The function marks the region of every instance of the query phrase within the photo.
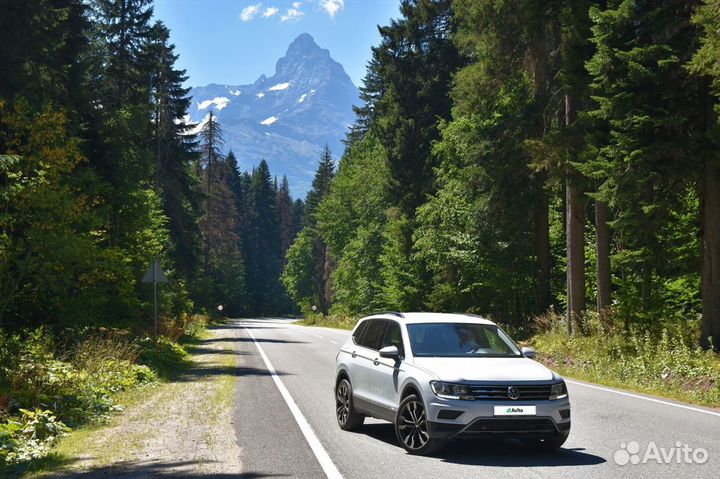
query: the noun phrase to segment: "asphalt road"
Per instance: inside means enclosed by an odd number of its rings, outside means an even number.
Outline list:
[[[396,444],[392,424],[370,419],[356,432],[341,432],[335,421],[332,387],[335,357],[348,332],[324,328],[298,326],[281,319],[238,320],[239,335],[234,339],[239,357],[237,398],[234,422],[241,451],[244,477],[434,478],[592,478],[717,478],[720,472],[720,412],[712,410],[685,406],[572,381],[568,385],[573,411],[572,431],[562,450],[556,453],[533,453],[514,441],[455,441],[435,457],[410,456]],[[695,458],[705,462],[687,464],[682,449],[685,445],[695,450]],[[649,450],[648,463],[641,463]]]

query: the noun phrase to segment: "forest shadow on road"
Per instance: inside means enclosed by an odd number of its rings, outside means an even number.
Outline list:
[[[212,468],[212,461],[194,461],[172,462],[153,461],[154,462],[122,462],[110,466],[90,468],[79,472],[59,472],[43,476],[47,479],[101,479],[111,478],[134,479],[159,478],[198,479],[252,479],[270,477],[291,477],[285,475],[267,474],[250,471],[239,474],[209,472],[205,473],[186,469],[194,469],[201,465],[208,464]]]

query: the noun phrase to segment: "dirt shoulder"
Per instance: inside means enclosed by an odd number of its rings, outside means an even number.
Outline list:
[[[147,389],[134,399],[124,412],[114,417],[107,426],[77,431],[57,447],[57,464],[52,471],[35,474],[31,477],[74,478],[107,477],[141,478],[148,477],[227,477],[241,473],[240,452],[233,424],[233,408],[236,384],[237,355],[231,338],[237,337],[237,330],[228,325],[210,328],[206,340],[187,348],[193,357],[193,366],[174,381]]]

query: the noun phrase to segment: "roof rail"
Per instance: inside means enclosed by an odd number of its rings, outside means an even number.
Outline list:
[[[405,317],[402,313],[394,311],[384,311],[380,312],[376,312],[371,314],[370,316],[385,315],[391,315],[396,316],[401,318],[405,318]]]

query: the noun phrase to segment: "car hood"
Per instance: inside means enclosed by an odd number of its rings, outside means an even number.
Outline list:
[[[480,357],[468,358],[452,358],[423,357],[414,359],[414,364],[436,376],[440,380],[452,382],[475,381],[533,381],[552,380],[554,375],[548,368],[528,358],[484,358]]]

